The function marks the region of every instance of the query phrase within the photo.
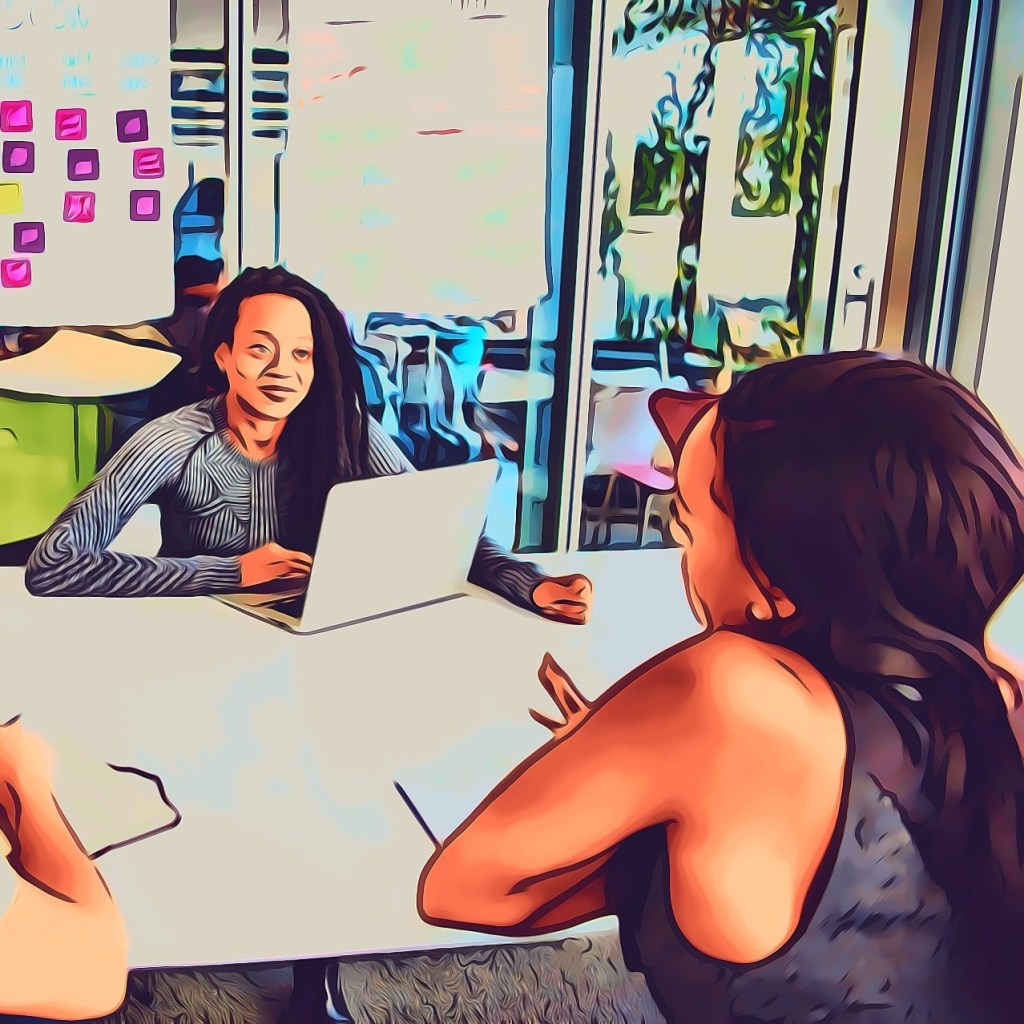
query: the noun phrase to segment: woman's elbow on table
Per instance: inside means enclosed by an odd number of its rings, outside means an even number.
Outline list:
[[[431,925],[450,928],[466,928],[470,930],[514,934],[525,925],[533,909],[522,895],[511,893],[508,886],[495,884],[482,864],[460,864],[457,857],[449,857],[450,848],[441,851],[426,867],[421,876],[418,893],[418,910],[421,918]]]
[[[54,543],[48,535],[42,540],[29,557],[25,570],[25,585],[29,593],[36,597],[49,597],[69,595],[72,591],[70,581],[81,575],[71,571],[71,563],[77,560],[74,552],[67,550],[61,550],[62,545]]]
[[[54,567],[49,567],[37,561],[34,554],[25,569],[25,583],[27,591],[34,597],[45,597],[62,596],[65,592],[63,577]]]

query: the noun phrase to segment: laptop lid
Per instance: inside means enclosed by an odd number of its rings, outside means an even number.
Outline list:
[[[307,633],[365,620],[463,594],[475,550],[485,523],[488,503],[497,473],[497,462],[489,461],[337,484],[329,493],[300,622],[291,626],[296,632]]]

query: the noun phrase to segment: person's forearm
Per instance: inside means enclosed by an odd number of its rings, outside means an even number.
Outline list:
[[[107,551],[97,552],[66,549],[66,545],[46,544],[45,540],[30,558],[26,571],[26,586],[33,595],[44,597],[72,596],[137,597],[165,596],[170,597],[200,596],[217,593],[228,593],[241,587],[241,571],[238,559],[233,557],[199,556],[189,558],[145,557]]]
[[[547,578],[543,571],[533,563],[516,558],[489,538],[483,535],[478,545],[469,575],[469,582],[488,590],[517,606],[530,610],[534,608],[532,596],[538,584]]]
[[[467,926],[501,934],[524,936],[551,932],[611,913],[606,892],[607,868],[614,851],[610,851],[584,864],[575,865],[543,877],[524,880],[509,864],[501,865],[484,855],[466,849],[463,837],[457,837],[438,851],[424,870],[421,881],[421,914],[432,923],[448,926]]]
[[[12,866],[21,877],[50,895],[64,901],[81,904],[109,902],[110,895],[102,878],[61,811],[47,783],[40,778],[19,779],[4,801],[11,809],[13,835],[9,857]]]

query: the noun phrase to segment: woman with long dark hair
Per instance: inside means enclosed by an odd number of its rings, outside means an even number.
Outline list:
[[[368,414],[352,336],[342,314],[324,292],[280,267],[245,270],[221,292],[206,323],[201,364],[196,372],[196,402],[149,423],[132,436],[46,534],[27,563],[27,587],[37,595],[176,596],[227,593],[259,586],[295,590],[308,575],[328,492],[340,482],[413,470],[393,441]],[[589,614],[592,587],[584,576],[547,578],[537,566],[517,560],[482,537],[469,578],[514,603],[560,621],[582,624]],[[109,546],[140,505],[151,501],[160,506],[163,542],[158,558],[146,558],[109,551]]]
[[[798,357],[751,372],[718,400],[661,392],[651,405],[676,456],[675,533],[681,545],[687,596],[703,633],[645,664],[591,706],[550,660],[541,672],[566,721],[548,721],[556,737],[499,787],[433,857],[421,880],[420,910],[429,920],[520,935],[545,932],[617,913],[627,964],[643,973],[668,1020],[701,1022],[1006,1024],[1022,1019],[1017,979],[1024,946],[1024,770],[1011,723],[1022,700],[1018,683],[986,650],[986,627],[1024,573],[1024,471],[1012,448],[978,399],[943,374],[871,352]]]

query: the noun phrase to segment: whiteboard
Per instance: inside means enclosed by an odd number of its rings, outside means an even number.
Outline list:
[[[169,314],[173,308],[173,198],[167,186],[170,149],[169,0],[0,0],[0,325],[20,327],[131,324]]]
[[[282,255],[288,267],[323,288],[348,311],[488,315],[511,308],[528,308],[547,292],[546,239],[547,120],[549,51],[547,0],[345,0],[292,0],[290,7],[290,126],[281,168],[280,217]]]

